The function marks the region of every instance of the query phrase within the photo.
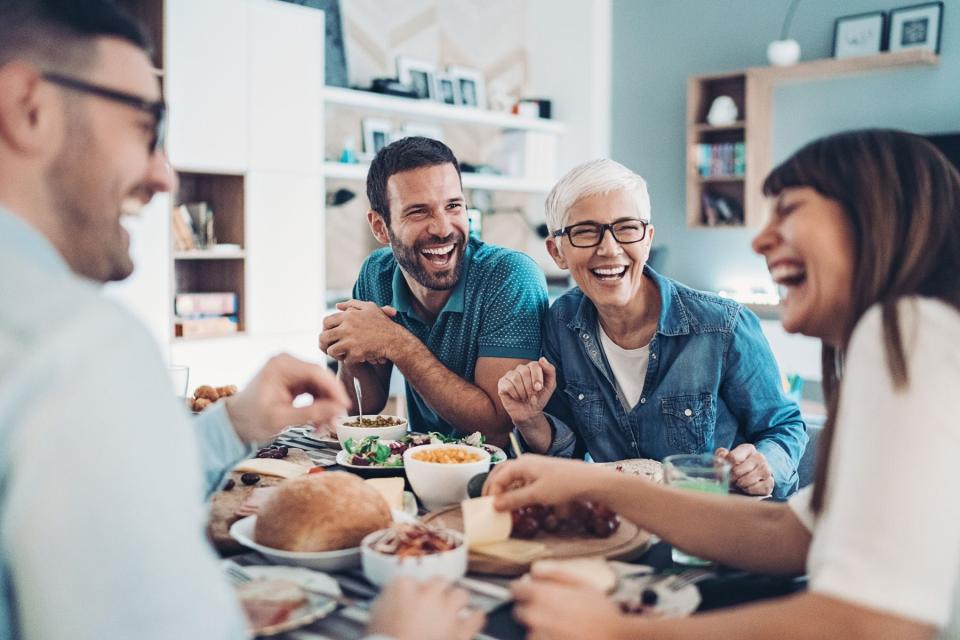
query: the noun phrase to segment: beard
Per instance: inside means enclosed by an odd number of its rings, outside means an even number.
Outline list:
[[[97,160],[98,146],[83,108],[76,104],[68,104],[63,148],[47,170],[46,181],[51,204],[59,221],[62,234],[62,246],[57,246],[74,273],[98,282],[120,281],[132,274],[134,266],[129,251],[129,236],[120,223],[120,202],[111,203],[110,193],[116,185],[109,174],[111,163]]]
[[[403,243],[394,235],[392,230],[388,227],[387,231],[395,259],[402,269],[421,285],[428,289],[440,291],[449,290],[455,287],[460,278],[466,246],[465,235],[461,232],[455,232],[443,238],[432,235],[423,239],[419,239],[412,245],[407,245]],[[453,266],[442,271],[434,272],[423,266],[421,262],[422,255],[421,251],[429,245],[447,244],[451,242],[456,242],[451,255]]]

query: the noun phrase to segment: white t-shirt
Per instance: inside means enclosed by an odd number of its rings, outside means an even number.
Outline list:
[[[960,419],[954,402],[960,387],[960,313],[948,305],[928,299],[912,298],[901,301],[898,308],[910,386],[895,391],[887,365],[879,307],[869,310],[855,330],[847,353],[834,441],[829,464],[829,484],[822,513],[815,519],[809,508],[812,487],[802,490],[789,501],[793,510],[813,535],[807,563],[811,591],[939,627],[941,638],[960,639],[960,501],[957,496],[960,461]]]
[[[627,411],[631,410],[638,402],[642,392],[649,361],[649,344],[637,349],[624,349],[618,346],[605,332],[601,325],[599,329],[601,344],[612,370],[621,398],[621,402],[625,400],[624,407]]]

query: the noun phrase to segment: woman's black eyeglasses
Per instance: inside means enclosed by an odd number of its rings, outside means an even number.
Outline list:
[[[553,232],[554,238],[565,234],[573,246],[583,248],[593,247],[602,243],[605,232],[609,230],[614,239],[621,244],[628,244],[642,241],[645,237],[649,221],[638,219],[626,219],[606,224],[587,222],[571,225]]]
[[[154,130],[150,145],[150,152],[155,153],[163,147],[166,127],[166,104],[162,101],[148,101],[137,96],[88,83],[84,81],[55,73],[43,73],[43,79],[59,86],[72,90],[96,96],[123,104],[149,114],[154,117]]]

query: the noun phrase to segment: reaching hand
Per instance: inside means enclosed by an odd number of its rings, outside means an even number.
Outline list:
[[[583,497],[595,484],[599,473],[599,482],[603,483],[603,476],[612,473],[607,469],[580,461],[529,454],[525,454],[514,460],[510,460],[497,465],[490,474],[483,487],[483,494],[496,496],[495,505],[499,511],[510,511],[535,503],[550,505],[568,502]],[[512,488],[515,484],[524,486]]]
[[[244,390],[226,399],[226,409],[238,436],[246,443],[261,443],[269,440],[287,426],[310,423],[321,426],[339,415],[345,414],[349,405],[349,399],[342,385],[331,372],[323,367],[305,362],[286,354],[272,357]],[[292,405],[294,398],[304,393],[313,395],[313,402],[308,406],[296,408]]]
[[[391,319],[397,314],[396,310],[389,306],[380,307],[371,302],[354,300],[337,303],[336,307],[340,312],[326,317],[323,322],[323,330],[319,337],[319,348],[328,355],[338,360],[353,364],[366,363],[383,364],[390,360],[391,349],[397,346],[399,338],[398,333],[404,329]]]
[[[528,638],[543,638],[553,640],[580,640],[584,638],[618,638],[624,616],[610,599],[595,589],[586,588],[577,580],[558,572],[547,575],[539,575],[534,580],[524,579],[515,581],[510,587],[515,600],[514,617],[529,630]]]
[[[521,365],[508,372],[499,380],[497,390],[503,406],[516,426],[521,427],[530,420],[540,415],[556,388],[556,369],[547,359],[542,357],[537,361]]]
[[[772,494],[775,484],[772,470],[763,454],[756,450],[754,444],[744,443],[729,451],[724,448],[718,448],[715,453],[716,456],[723,458],[731,464],[731,482],[742,491],[750,495],[767,496]]]
[[[373,605],[367,632],[371,634],[380,634],[400,640],[470,640],[483,628],[485,617],[482,612],[465,609],[468,602],[468,595],[463,589],[455,588],[439,577],[423,583],[412,577],[398,577],[391,581],[384,589]]]

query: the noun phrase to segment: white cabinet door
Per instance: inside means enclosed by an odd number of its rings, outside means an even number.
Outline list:
[[[249,117],[250,168],[315,174],[320,172],[323,153],[322,127],[323,123],[322,91],[324,80],[324,42],[325,24],[324,13],[318,10],[275,0],[251,0],[249,7]]]
[[[323,182],[320,176],[312,176],[251,171],[247,176],[246,186],[247,312],[248,330],[254,335],[308,331],[319,331],[320,313],[324,303],[323,283],[324,245],[322,241],[323,201]]]
[[[246,0],[166,0],[165,56],[165,85],[170,111],[168,150],[172,161],[176,168],[210,172],[242,172],[247,168],[248,131],[247,48],[248,4]]]

